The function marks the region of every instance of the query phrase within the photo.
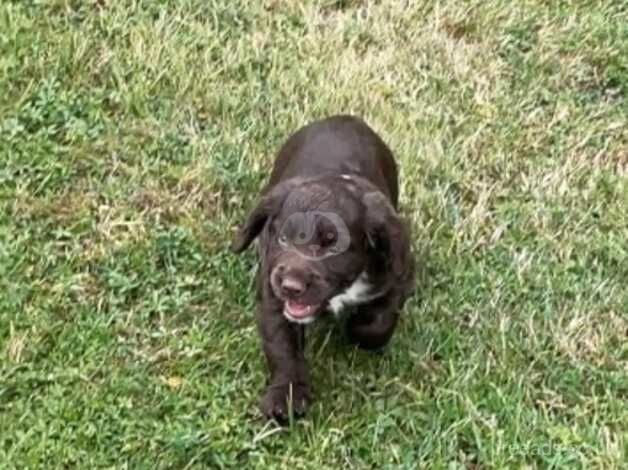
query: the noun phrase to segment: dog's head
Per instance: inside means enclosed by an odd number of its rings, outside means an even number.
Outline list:
[[[269,282],[274,296],[284,303],[284,315],[291,321],[307,323],[313,320],[318,313],[326,309],[329,300],[342,292],[356,280],[362,271],[375,268],[379,274],[394,277],[402,276],[409,249],[406,230],[388,198],[368,181],[356,176],[339,175],[308,179],[294,178],[279,183],[263,196],[238,232],[232,246],[233,252],[240,253],[261,233],[259,242],[264,280]]]

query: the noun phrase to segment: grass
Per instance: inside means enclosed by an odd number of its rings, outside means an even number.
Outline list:
[[[624,1],[392,1],[117,1],[2,1],[0,15],[0,468],[197,468],[218,467],[297,468],[621,468],[628,460],[628,12]],[[419,295],[408,304],[397,336],[385,354],[370,354],[350,348],[330,323],[314,326],[309,346],[316,401],[307,418],[284,430],[262,421],[255,406],[267,375],[253,321],[252,252],[239,259],[226,252],[232,231],[250,207],[282,140],[307,121],[342,111],[362,115],[392,146],[402,168],[402,210],[412,223],[423,272]]]

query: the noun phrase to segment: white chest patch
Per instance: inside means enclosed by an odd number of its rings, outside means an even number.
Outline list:
[[[377,298],[383,294],[380,292],[373,292],[373,286],[368,281],[368,277],[364,271],[344,292],[330,299],[329,304],[329,310],[337,315],[347,306],[353,306],[367,303]]]

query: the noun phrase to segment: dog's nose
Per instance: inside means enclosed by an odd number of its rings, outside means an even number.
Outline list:
[[[297,297],[301,295],[305,292],[306,286],[304,282],[298,279],[291,277],[286,276],[281,283],[281,288],[282,294],[289,298],[293,298]]]

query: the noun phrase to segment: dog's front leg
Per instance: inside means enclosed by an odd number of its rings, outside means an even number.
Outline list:
[[[257,320],[263,347],[270,371],[270,382],[261,400],[260,407],[262,412],[268,417],[283,422],[287,420],[291,409],[294,416],[299,416],[303,415],[311,399],[311,394],[308,370],[304,355],[304,345],[305,335],[304,326],[289,322],[283,315],[283,306],[277,302],[270,301],[260,303],[257,310]]]
[[[381,348],[388,343],[394,331],[398,321],[399,315],[400,296],[397,292],[393,292],[383,297],[378,299],[369,304],[358,307],[356,313],[349,317],[347,324],[347,332],[349,341],[364,349],[368,349],[372,350]]]

